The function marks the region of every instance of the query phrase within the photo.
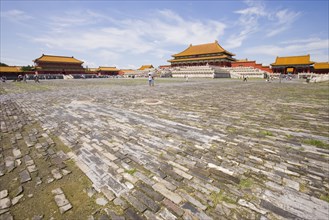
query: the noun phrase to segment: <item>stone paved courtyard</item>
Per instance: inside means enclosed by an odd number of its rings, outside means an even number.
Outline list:
[[[329,83],[306,84],[301,81],[266,82],[262,80],[250,80],[246,83],[229,79],[193,79],[186,83],[183,79],[156,79],[156,87],[148,87],[146,79],[92,79],[88,80],[61,80],[43,81],[39,84],[30,81],[26,84],[9,82],[0,84],[0,219],[203,219],[329,219]]]

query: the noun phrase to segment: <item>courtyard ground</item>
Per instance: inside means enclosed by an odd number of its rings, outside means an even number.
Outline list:
[[[329,83],[306,84],[302,81],[278,81],[250,80],[246,82],[229,79],[190,79],[188,83],[183,79],[156,79],[154,87],[149,87],[146,79],[45,80],[38,84],[31,81],[27,83],[8,82],[0,84],[0,219],[197,219],[329,219]]]

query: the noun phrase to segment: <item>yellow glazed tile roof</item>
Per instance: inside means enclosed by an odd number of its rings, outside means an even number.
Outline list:
[[[225,53],[226,53],[232,56],[236,55],[229,52],[224,49],[219,45],[217,39],[214,43],[210,43],[197,45],[193,46],[192,43],[188,48],[181,52],[171,56],[174,56],[172,57],[187,56],[204,54]]]
[[[138,69],[141,70],[142,70],[154,68],[153,65],[143,65]]]
[[[314,64],[314,69],[329,69],[329,62],[319,62],[317,63]]]
[[[123,73],[128,73],[135,72],[135,70],[131,69],[121,69],[121,71],[125,72]]]
[[[300,56],[295,56],[281,57],[277,57],[275,63],[270,64],[273,66],[282,65],[280,66],[291,65],[310,65],[315,63],[311,61],[310,60],[310,55],[304,55]]]
[[[99,68],[89,68],[86,70],[96,72],[98,69]]]
[[[99,66],[98,71],[121,71],[115,67],[100,67]]]
[[[21,71],[20,67],[12,66],[0,66],[0,72],[21,72]]]
[[[247,59],[242,59],[234,61],[236,62],[253,62],[255,61],[251,61],[246,58]]]
[[[44,54],[39,58],[35,59],[34,62],[53,62],[70,63],[75,63],[82,64],[83,62],[73,57],[61,56],[45,55]]]
[[[220,55],[222,56],[216,56],[202,57],[192,58],[188,58],[176,59],[168,60],[168,62],[176,62],[189,61],[202,60],[217,59],[221,59],[225,58],[229,59],[234,60],[234,59],[225,55]]]

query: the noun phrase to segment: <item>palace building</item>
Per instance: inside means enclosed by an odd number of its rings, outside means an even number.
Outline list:
[[[276,61],[275,62],[271,64],[273,73],[277,73],[288,74],[288,73],[292,74],[305,73],[309,73],[313,71],[313,64],[315,64],[316,63],[310,60],[310,55],[308,54],[309,55],[294,56],[280,57],[276,57]]]
[[[73,74],[83,74],[86,72],[85,71],[82,65],[84,61],[81,61],[73,57],[62,56],[58,56],[46,55],[43,54],[42,56],[32,61],[35,63],[36,70],[38,74],[62,74],[66,75]]]
[[[253,67],[253,68],[268,72],[269,73],[273,72],[272,71],[272,69],[268,66],[264,66],[261,64],[255,62],[257,61],[251,61],[247,59],[241,59],[243,60],[238,60],[234,62],[232,62],[231,67]]]
[[[153,65],[143,65],[137,70],[143,70],[154,69]]]
[[[8,79],[17,79],[18,75],[23,74],[23,72],[20,67],[14,66],[0,66],[0,77],[6,77]]]
[[[120,69],[118,69],[115,67],[102,67],[100,66],[97,70],[97,74],[100,75],[108,75],[115,76],[119,75]]]
[[[211,43],[196,45],[193,46],[192,43],[188,48],[181,52],[176,54],[172,55],[173,59],[167,61],[171,63],[171,67],[186,66],[202,66],[209,65],[225,67],[230,67],[232,62],[236,60],[232,57],[236,55],[229,52],[224,49],[219,45],[217,40],[213,43]]]
[[[314,66],[314,72],[317,73],[321,74],[323,73],[328,74],[329,72],[329,62],[317,62],[319,63],[315,63]]]

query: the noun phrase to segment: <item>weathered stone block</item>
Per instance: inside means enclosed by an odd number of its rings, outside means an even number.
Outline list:
[[[160,183],[157,183],[153,185],[152,188],[157,191],[170,200],[177,204],[179,204],[182,200],[181,196],[178,195],[178,194],[171,191],[167,189],[164,185]]]
[[[136,213],[132,208],[127,208],[129,209],[126,209],[125,213],[126,219],[142,220],[144,219]]]
[[[71,209],[72,207],[73,206],[69,203],[65,205],[60,207],[59,209],[61,214],[62,214]]]
[[[24,183],[31,180],[31,178],[29,172],[27,170],[23,170],[23,171],[19,173],[21,181],[19,182]]]
[[[136,198],[129,194],[124,194],[121,196],[137,210],[142,213],[143,212],[147,209],[147,207],[137,199]]]
[[[0,191],[0,199],[2,199],[8,196],[8,190],[4,190]]]
[[[54,198],[57,205],[58,206],[60,207],[65,205],[69,204],[69,202],[66,198],[64,194],[58,194],[60,195],[55,195],[55,196]]]
[[[157,212],[160,208],[156,202],[150,198],[140,191],[139,192],[138,190],[133,192],[133,195],[144,204],[151,210],[154,212]]]
[[[11,205],[11,200],[8,198],[2,198],[4,199],[0,199],[0,210],[3,209],[9,208]]]
[[[139,183],[136,184],[138,188],[145,192],[147,195],[157,201],[162,201],[164,197],[164,196],[159,193],[155,191],[151,188],[148,186],[144,184],[139,182]]]
[[[170,199],[165,198],[162,202],[169,210],[173,212],[178,216],[182,216],[184,213],[184,211],[178,206],[169,200]]]

